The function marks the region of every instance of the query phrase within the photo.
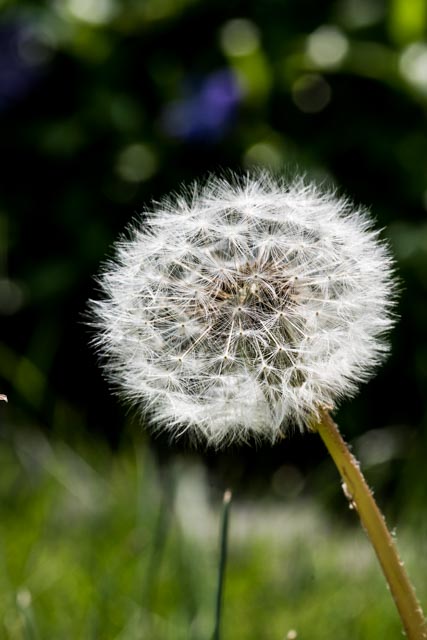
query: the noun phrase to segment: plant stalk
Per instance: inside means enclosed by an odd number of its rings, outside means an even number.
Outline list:
[[[352,454],[342,437],[337,426],[325,409],[320,409],[320,421],[312,425],[313,430],[318,432],[332,457],[343,481],[343,490],[351,505],[357,510],[362,524],[374,548],[398,610],[408,639],[413,640],[422,640],[427,639],[427,627],[426,620],[402,561],[401,562],[395,542],[387,527],[384,517],[379,509],[363,475],[360,470],[358,462]]]
[[[225,573],[227,557],[228,527],[230,505],[232,497],[232,491],[228,490],[224,492],[220,539],[220,554],[218,574],[218,579],[216,596],[215,619],[215,625],[212,640],[220,640],[220,629],[222,608]]]

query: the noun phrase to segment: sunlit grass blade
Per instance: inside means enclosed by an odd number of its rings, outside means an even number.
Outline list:
[[[352,506],[357,510],[362,524],[378,558],[401,618],[405,633],[409,640],[422,640],[427,638],[427,623],[411,582],[401,560],[394,540],[387,527],[384,516],[379,509],[362,473],[359,464],[348,448],[341,435],[338,428],[327,411],[322,409],[320,413],[320,419],[313,427],[320,435],[339,471],[343,481],[343,489]]]

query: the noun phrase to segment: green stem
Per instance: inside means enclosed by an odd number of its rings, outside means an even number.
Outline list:
[[[217,589],[216,596],[215,619],[215,625],[213,635],[213,640],[220,640],[220,630],[223,594],[223,590],[227,557],[228,526],[229,516],[229,512],[232,495],[231,491],[227,490],[224,494],[223,501],[223,506],[220,537],[220,554]]]
[[[378,507],[355,458],[350,452],[336,425],[326,410],[320,410],[320,421],[312,427],[318,432],[332,457],[343,481],[343,489],[352,506],[356,508],[363,526],[374,548],[398,610],[408,639],[413,640],[423,640],[427,638],[427,625],[424,615],[406,571],[398,553],[396,545],[387,527],[384,517]]]

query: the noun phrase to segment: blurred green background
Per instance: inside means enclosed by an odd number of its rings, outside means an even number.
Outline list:
[[[289,176],[300,171],[349,195],[356,203],[369,206],[396,256],[401,284],[399,316],[388,361],[354,401],[345,402],[336,417],[358,456],[392,527],[397,526],[403,551],[421,596],[427,599],[426,571],[427,339],[427,5],[424,0],[242,1],[226,0],[65,0],[32,2],[0,2],[0,132],[1,138],[0,239],[0,312],[3,320],[0,347],[0,391],[8,394],[10,404],[1,406],[0,547],[0,638],[208,638],[211,630],[216,567],[217,519],[223,490],[231,485],[235,495],[224,638],[292,638],[344,638],[401,637],[397,615],[353,514],[348,512],[335,471],[316,436],[296,434],[275,447],[239,448],[220,453],[192,451],[185,441],[172,444],[162,437],[152,440],[135,417],[110,393],[88,344],[91,335],[85,324],[86,299],[96,294],[94,275],[127,224],[150,201],[214,170],[266,167]]]

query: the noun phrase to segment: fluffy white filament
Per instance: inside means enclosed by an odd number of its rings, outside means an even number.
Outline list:
[[[274,441],[291,422],[303,428],[321,405],[334,405],[342,396],[354,393],[358,383],[368,378],[386,350],[382,337],[392,324],[391,311],[394,290],[392,262],[386,247],[379,241],[366,211],[354,210],[347,201],[298,179],[289,185],[264,173],[231,180],[211,179],[203,186],[194,185],[186,194],[164,200],[135,223],[128,238],[118,243],[116,259],[108,264],[100,280],[104,298],[92,303],[94,322],[98,329],[96,343],[110,378],[128,398],[149,413],[152,425],[178,435],[186,432],[215,446],[260,436]]]

